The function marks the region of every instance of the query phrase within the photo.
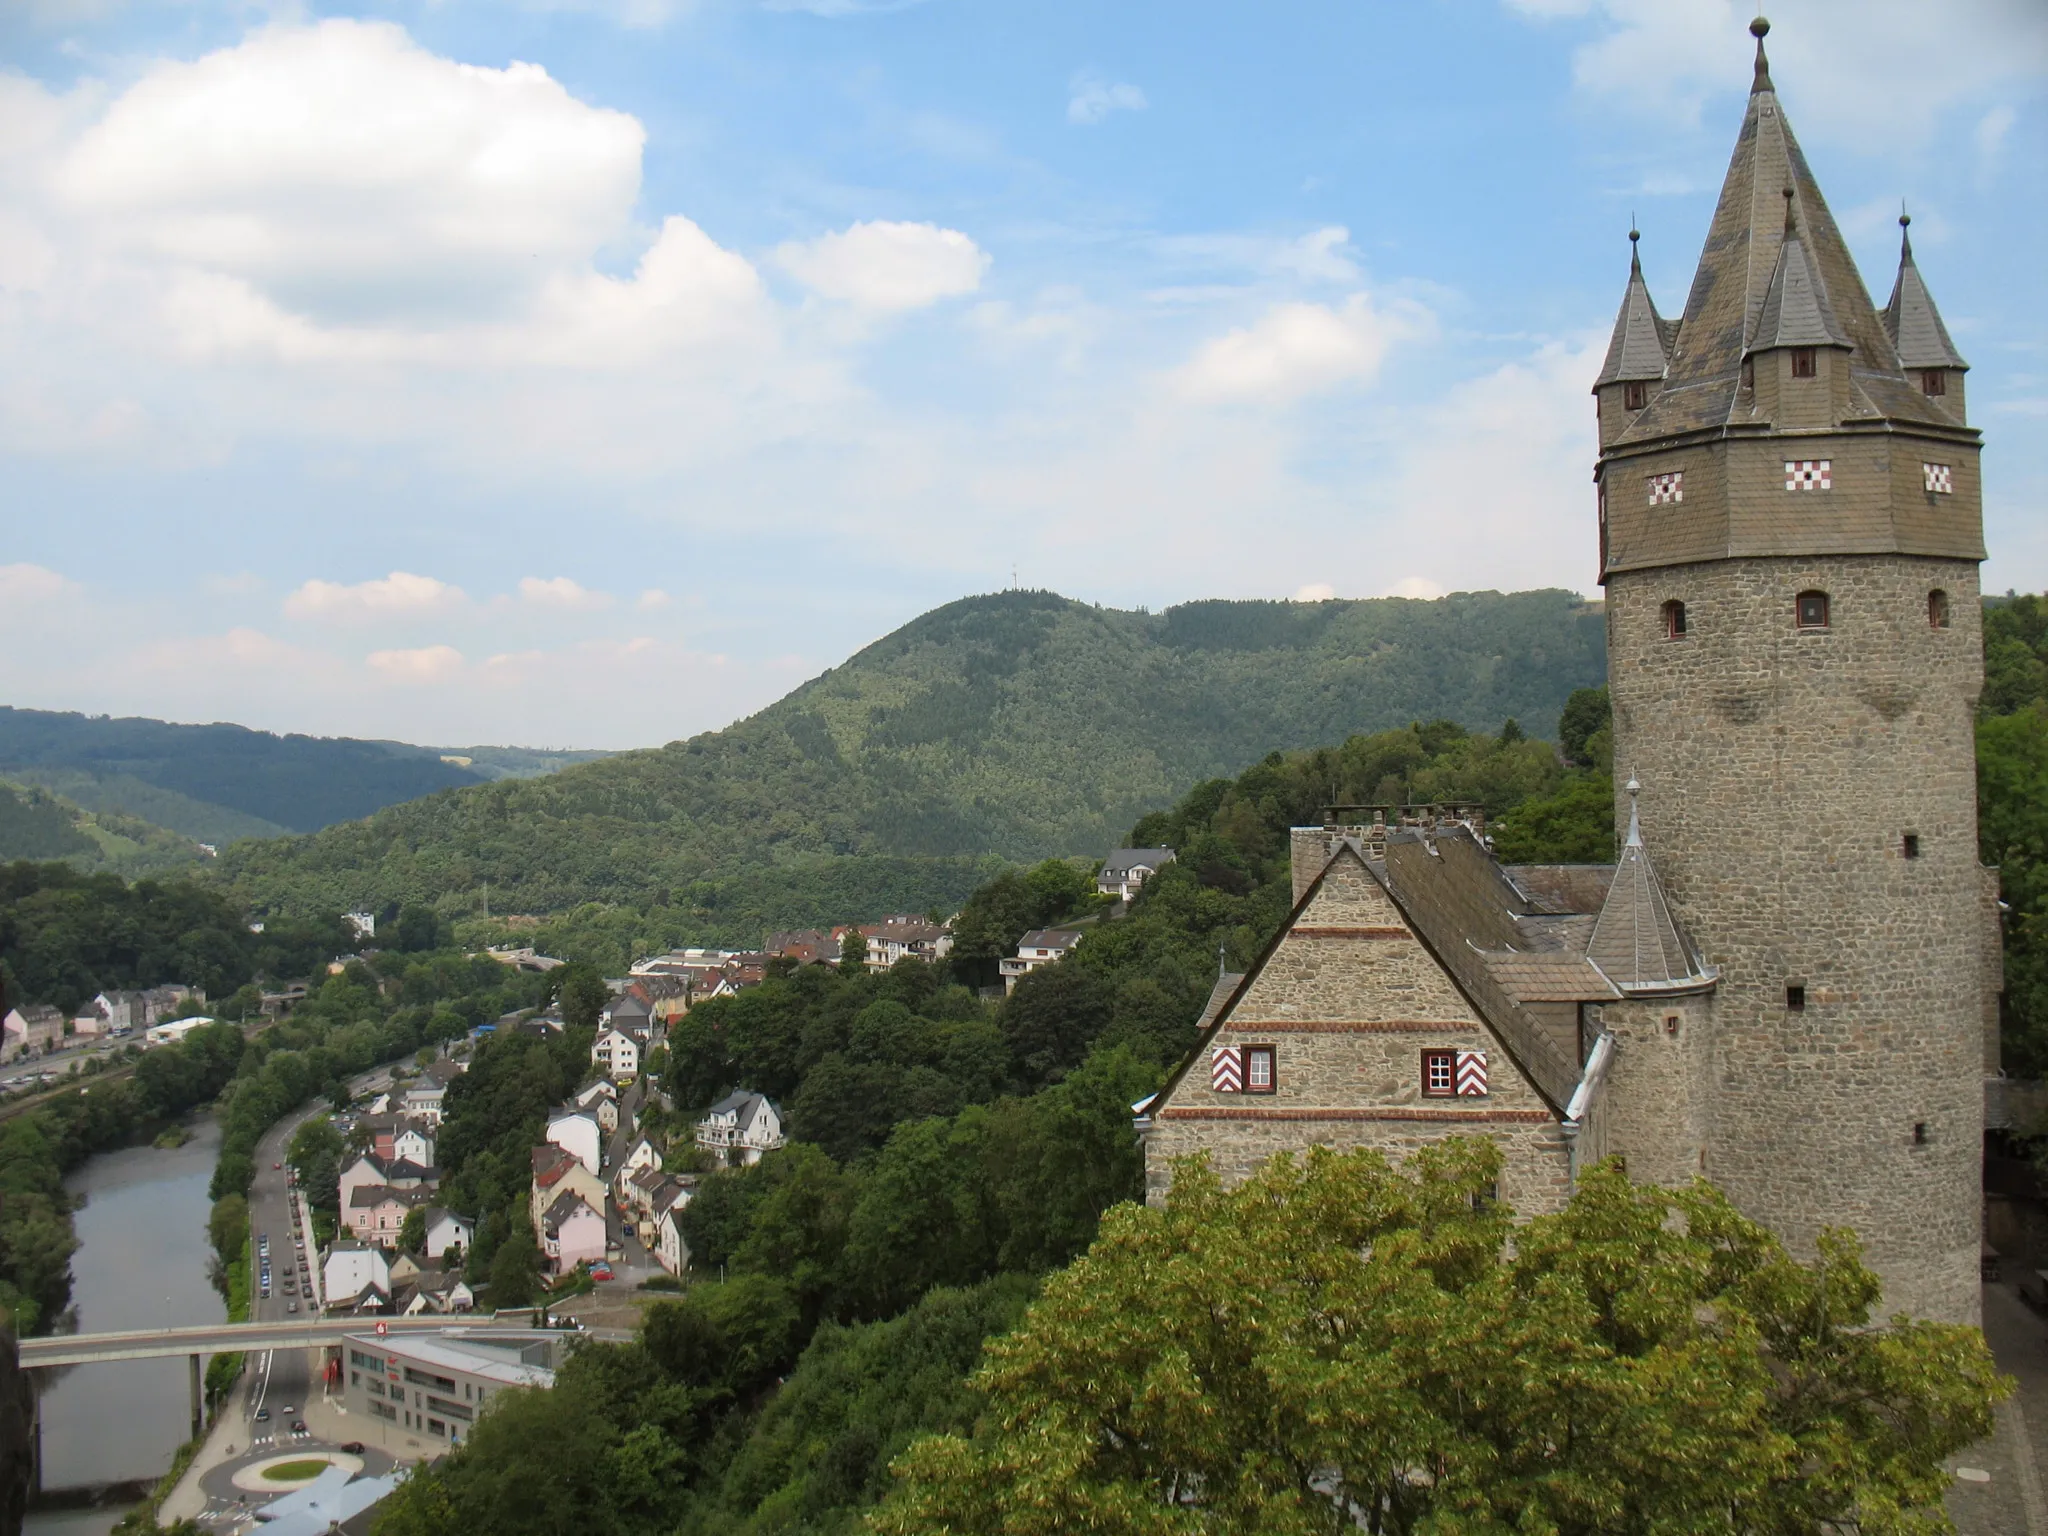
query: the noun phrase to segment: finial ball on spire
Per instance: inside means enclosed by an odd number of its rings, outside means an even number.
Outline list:
[[[1770,22],[1760,13],[1749,25],[1749,32],[1760,41],[1770,32]]]
[[[1898,222],[1902,229],[1910,226],[1911,218],[1909,214],[1902,211],[1899,217]]]

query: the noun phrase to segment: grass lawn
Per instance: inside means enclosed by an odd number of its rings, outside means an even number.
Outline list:
[[[264,1468],[261,1475],[265,1480],[280,1482],[307,1481],[319,1476],[331,1464],[326,1458],[301,1458],[275,1464]]]

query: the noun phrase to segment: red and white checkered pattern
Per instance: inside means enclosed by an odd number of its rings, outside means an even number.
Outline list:
[[[1830,460],[1785,461],[1785,488],[1789,491],[1831,490],[1832,485]]]
[[[1217,1092],[1238,1093],[1243,1091],[1242,1055],[1239,1047],[1230,1045],[1216,1046],[1212,1052],[1212,1090]]]
[[[1458,1051],[1456,1057],[1455,1091],[1458,1096],[1488,1096],[1487,1058],[1485,1051]]]
[[[1646,477],[1647,501],[1650,506],[1683,502],[1683,472],[1669,472]]]
[[[1953,490],[1952,467],[1945,464],[1923,463],[1923,471],[1925,490],[1930,493],[1939,494],[1952,494]]]

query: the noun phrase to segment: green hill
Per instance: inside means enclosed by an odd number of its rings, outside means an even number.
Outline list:
[[[313,830],[438,790],[542,772],[602,754],[487,747],[438,749],[393,742],[273,734],[230,724],[199,725],[0,707],[0,775],[49,790],[97,814],[137,817],[192,839],[213,844]]]
[[[985,872],[985,860],[1102,853],[1145,811],[1169,803],[1198,780],[1238,770],[1269,753],[1433,717],[1491,730],[1512,716],[1531,734],[1548,735],[1569,692],[1604,679],[1603,628],[1598,607],[1558,591],[1459,594],[1435,601],[1196,602],[1156,615],[1101,609],[1046,593],[1016,591],[961,600],[921,617],[732,728],[534,778],[446,791],[308,836],[227,849],[218,868],[259,910],[298,912],[423,900],[471,912],[484,893],[495,912],[558,912],[587,901],[688,908],[705,936],[759,939],[759,923],[810,921],[958,901]]]
[[[0,864],[16,860],[59,860],[85,871],[110,871],[131,877],[191,869],[207,859],[205,851],[192,839],[135,817],[112,812],[94,813],[37,785],[0,781]]]

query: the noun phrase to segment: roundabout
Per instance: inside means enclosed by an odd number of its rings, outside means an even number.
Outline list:
[[[246,1459],[232,1468],[230,1480],[235,1488],[250,1493],[275,1494],[293,1491],[309,1485],[334,1466],[344,1467],[352,1476],[364,1470],[364,1457],[322,1448],[302,1447],[269,1455]]]

